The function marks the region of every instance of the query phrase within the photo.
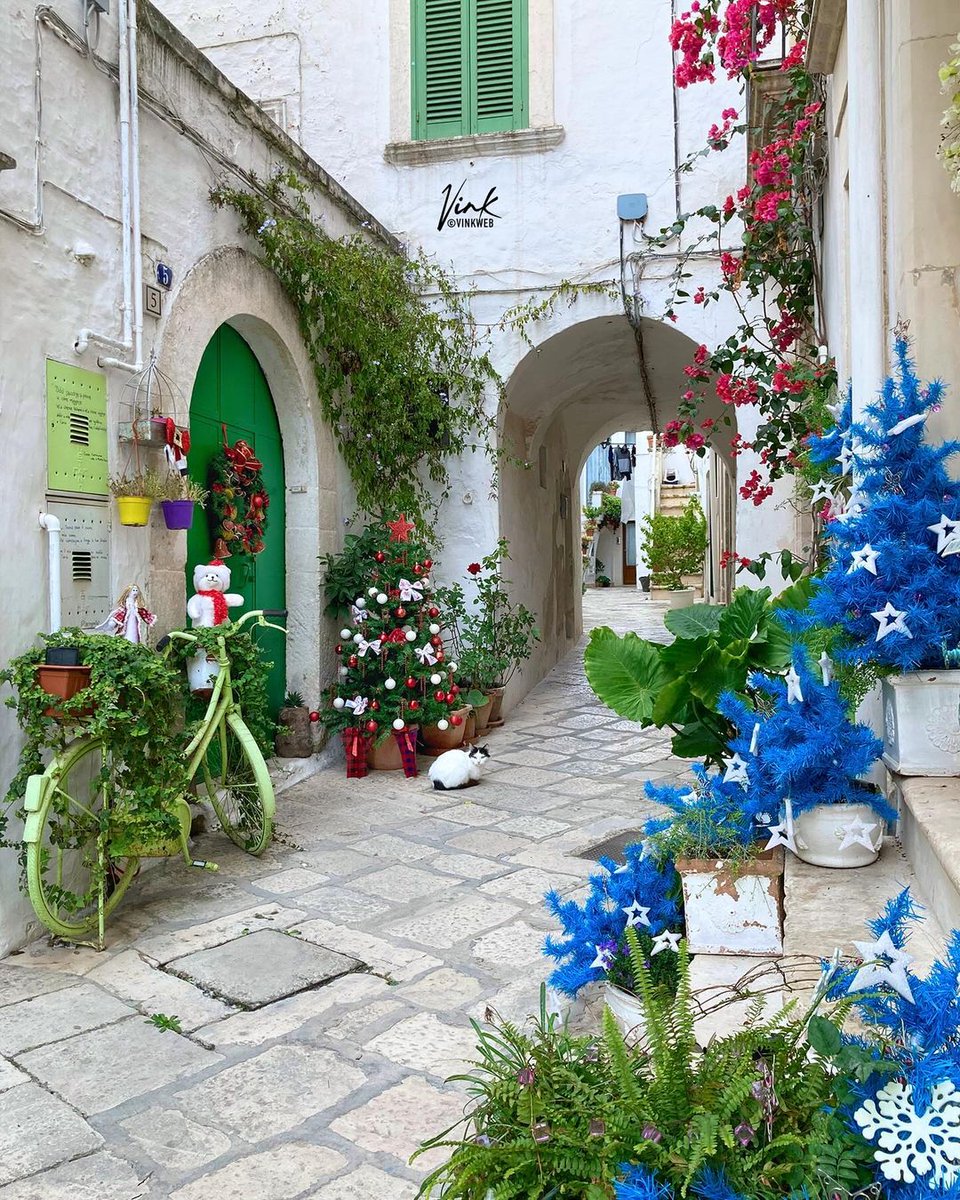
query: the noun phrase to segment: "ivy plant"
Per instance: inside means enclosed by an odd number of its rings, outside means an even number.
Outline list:
[[[296,310],[301,332],[313,365],[321,406],[349,471],[360,509],[402,511],[414,519],[434,513],[449,489],[448,458],[470,449],[492,454],[493,421],[484,406],[488,391],[499,396],[502,384],[475,330],[466,298],[453,279],[422,254],[408,258],[360,233],[340,240],[326,235],[311,216],[304,185],[294,174],[282,173],[250,190],[221,187],[211,192],[214,205],[235,210],[245,231],[259,242],[265,258]]]
[[[790,663],[790,637],[777,621],[769,587],[756,590],[745,587],[738,589],[729,605],[701,605],[667,611],[664,623],[676,639],[668,646],[648,641],[631,632],[621,637],[605,626],[592,630],[584,658],[587,679],[599,698],[622,717],[650,726],[673,729],[672,752],[682,757],[704,757],[708,763],[721,764],[727,756],[726,745],[736,730],[717,708],[722,692],[745,693],[750,672],[783,669]]]

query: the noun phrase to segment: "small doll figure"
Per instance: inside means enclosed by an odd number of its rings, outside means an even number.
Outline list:
[[[149,611],[145,605],[145,599],[139,586],[131,583],[121,594],[114,609],[102,623],[95,627],[96,631],[110,635],[123,637],[133,644],[141,644],[147,640],[147,630],[156,623],[156,615]]]

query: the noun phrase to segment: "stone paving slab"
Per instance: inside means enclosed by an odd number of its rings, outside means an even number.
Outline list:
[[[291,1200],[313,1185],[317,1179],[340,1170],[347,1162],[341,1154],[326,1147],[295,1142],[237,1159],[229,1164],[170,1194],[170,1200],[209,1200],[213,1197],[227,1197],[231,1200]]]
[[[108,959],[102,965],[91,970],[86,978],[120,997],[146,1015],[161,1014],[178,1017],[181,1028],[189,1032],[209,1022],[220,1019],[230,1014],[231,1009],[221,1001],[205,994],[192,984],[171,975],[147,962],[135,950],[130,949]]]
[[[90,1127],[74,1109],[33,1082],[26,1082],[0,1094],[0,1183],[4,1184],[56,1165],[72,1157],[96,1150],[103,1144],[103,1138]]]
[[[275,930],[259,930],[246,936],[172,960],[166,964],[166,970],[231,1003],[247,1008],[257,1008],[325,983],[358,969],[362,964],[357,960]]]
[[[126,1162],[110,1153],[103,1152],[83,1157],[0,1188],[1,1200],[134,1200],[145,1195],[142,1176]]]
[[[75,1034],[102,1026],[131,1015],[134,1010],[96,986],[83,982],[71,987],[51,992],[6,1007],[0,1017],[0,1051],[9,1056],[33,1048],[68,1038]]]

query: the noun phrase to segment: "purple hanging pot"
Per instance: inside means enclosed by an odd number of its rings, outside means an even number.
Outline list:
[[[166,526],[170,530],[185,530],[191,528],[194,514],[194,501],[186,499],[164,500],[160,502]]]

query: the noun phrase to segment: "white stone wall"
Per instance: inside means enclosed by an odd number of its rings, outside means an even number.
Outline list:
[[[743,147],[712,158],[675,188],[674,163],[699,147],[724,106],[743,104],[734,87],[695,87],[674,95],[668,39],[672,3],[656,0],[639,8],[630,0],[530,0],[531,121],[542,137],[462,140],[460,144],[410,146],[409,0],[366,0],[361,6],[326,0],[305,6],[294,0],[160,0],[164,9],[251,96],[266,100],[287,96],[291,133],[399,235],[449,267],[475,293],[474,310],[481,328],[491,333],[494,361],[508,386],[506,431],[528,471],[503,462],[499,504],[490,496],[490,465],[475,455],[454,466],[458,478],[440,524],[446,542],[439,569],[453,575],[489,548],[500,531],[512,540],[518,594],[539,613],[551,637],[511,694],[515,699],[579,634],[579,561],[576,482],[583,457],[613,427],[648,428],[651,416],[638,380],[637,349],[630,337],[606,344],[600,331],[586,336],[586,320],[623,321],[618,297],[586,296],[526,330],[537,350],[498,323],[510,305],[544,297],[562,280],[620,282],[618,193],[646,192],[650,203],[646,228],[653,233],[699,204],[722,199],[744,182]],[[674,417],[683,379],[676,374],[697,344],[726,338],[736,318],[734,306],[723,301],[705,308],[687,304],[667,332],[683,333],[686,358],[653,329],[646,348],[659,426]],[[741,510],[736,549],[743,555],[794,544],[792,512],[785,507]],[[464,197],[478,204],[495,188],[497,217],[491,229],[438,228],[445,187],[462,185]],[[670,253],[645,260],[640,291],[644,313],[656,321],[667,305]],[[578,353],[564,357],[566,377],[532,370],[531,357],[545,363],[565,332],[575,340]],[[689,289],[717,280],[716,262],[696,260]],[[537,479],[540,446],[549,450],[551,482],[545,489]],[[572,521],[558,516],[563,480],[570,478]],[[628,254],[644,247],[641,232],[628,225],[625,240]],[[755,427],[753,413],[736,413],[747,440]],[[292,93],[294,45],[298,49],[299,92]],[[742,479],[753,465],[747,454],[736,465]],[[561,401],[559,384],[577,384]]]
[[[277,131],[148,7],[140,5],[140,52],[143,269],[148,280],[159,260],[173,267],[174,282],[161,319],[145,319],[144,354],[156,348],[160,365],[182,394],[176,415],[185,420],[195,374],[206,343],[220,324],[228,320],[247,339],[260,360],[276,404],[285,445],[290,685],[315,698],[330,669],[326,648],[332,644],[320,615],[317,554],[339,547],[352,497],[330,436],[320,419],[311,366],[300,343],[294,311],[238,230],[235,216],[212,208],[208,190],[220,180],[239,181],[238,171],[268,175],[280,164],[297,167],[309,182],[316,210],[330,234],[347,234],[374,220]],[[50,358],[97,371],[97,349],[77,356],[73,345],[81,326],[120,336],[121,269],[117,110],[115,5],[102,21],[94,58],[79,52],[78,5],[63,0],[53,6],[67,28],[7,11],[0,19],[0,97],[5,117],[0,149],[16,158],[17,168],[0,174],[0,259],[5,274],[0,299],[0,469],[4,509],[0,580],[0,662],[24,651],[47,624],[47,546],[36,517],[46,506],[45,359]],[[159,616],[158,632],[184,623],[186,535],[168,533],[157,513],[146,530],[111,527],[110,584],[113,596],[132,579],[141,582]],[[23,938],[31,917],[29,906],[18,896],[15,854],[0,853],[0,956]],[[127,451],[117,440],[117,422],[127,415],[130,375],[107,370],[110,471],[122,470]],[[13,775],[20,746],[13,712],[0,707],[0,795]],[[40,48],[42,226],[38,220],[34,144],[39,122],[34,96],[38,37]],[[95,256],[85,266],[70,251],[82,241]]]

